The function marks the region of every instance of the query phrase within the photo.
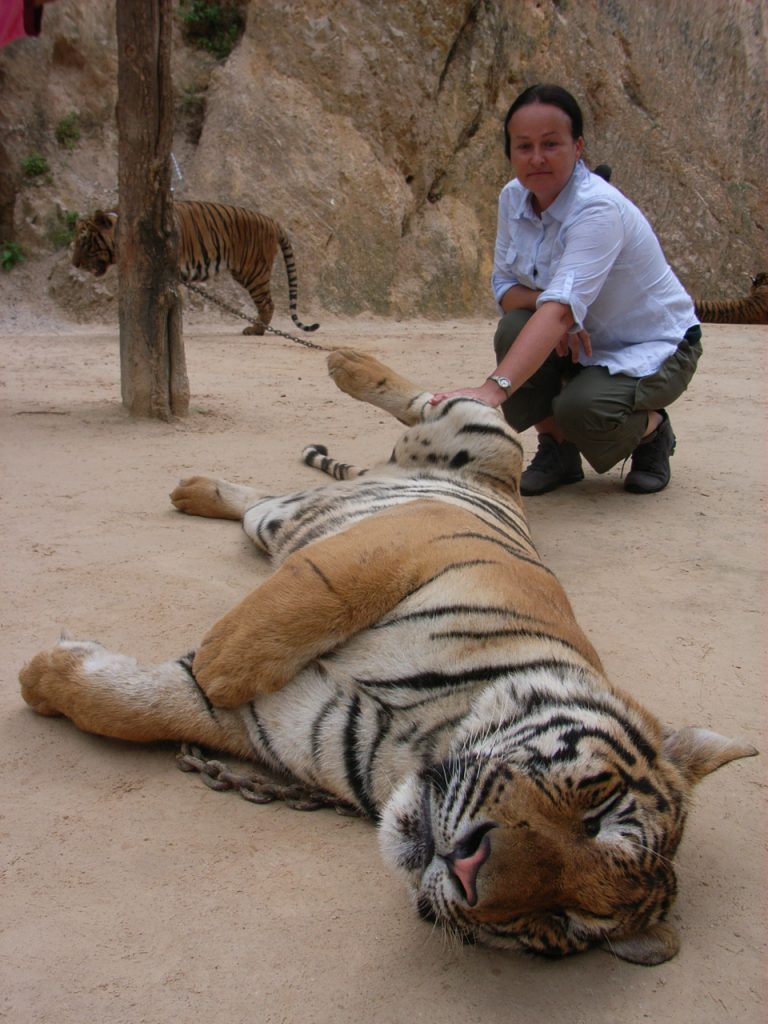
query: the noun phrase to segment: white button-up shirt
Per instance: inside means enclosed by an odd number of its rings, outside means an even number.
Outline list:
[[[584,327],[590,334],[593,355],[578,358],[582,365],[603,365],[612,373],[619,372],[639,377],[654,373],[676,349],[687,330],[698,322],[692,301],[666,261],[659,242],[644,215],[619,190],[592,173],[579,160],[570,179],[555,201],[539,217],[531,206],[531,193],[514,178],[500,192],[492,288],[497,304],[509,287],[518,284],[542,291],[536,305],[555,300],[570,307],[575,323],[572,332]]]

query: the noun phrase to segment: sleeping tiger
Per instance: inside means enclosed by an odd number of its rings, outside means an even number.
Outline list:
[[[222,265],[228,268],[233,279],[248,291],[257,308],[260,322],[244,329],[244,335],[263,335],[273,316],[274,309],[270,289],[271,272],[278,245],[282,250],[288,278],[290,315],[295,324],[304,331],[315,331],[320,324],[304,325],[297,317],[297,276],[292,246],[282,226],[266,215],[238,207],[210,202],[175,200],[174,210],[179,238],[179,270],[182,281],[206,281],[210,273],[217,274]],[[97,210],[92,217],[77,220],[72,261],[74,265],[101,277],[116,261],[115,247],[118,213]]]
[[[768,273],[762,271],[753,279],[749,294],[738,299],[719,301],[712,301],[700,299],[695,299],[695,307],[697,315],[702,322],[728,324],[768,324]]]
[[[610,683],[554,575],[539,561],[520,502],[521,443],[496,409],[462,397],[432,407],[429,395],[366,354],[338,349],[329,356],[330,376],[343,391],[390,413],[407,426],[389,461],[367,472],[343,470],[314,446],[304,459],[348,478],[282,497],[261,497],[249,487],[198,476],[181,481],[170,498],[186,514],[234,519],[277,567],[275,573],[211,628],[196,652],[148,669],[91,641],[66,640],[33,658],[19,673],[23,697],[41,715],[64,714],[85,731],[133,741],[189,741],[249,759],[305,786],[322,788],[377,822],[383,859],[404,879],[418,914],[464,940],[558,956],[601,945],[629,961],[655,965],[676,954],[679,939],[666,919],[676,893],[673,863],[695,783],[730,760],[754,755],[755,748],[701,728],[664,729],[649,712]]]

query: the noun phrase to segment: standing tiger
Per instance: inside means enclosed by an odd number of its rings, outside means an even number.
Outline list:
[[[270,289],[271,272],[278,245],[283,253],[288,278],[290,315],[294,323],[303,331],[315,331],[320,324],[304,325],[297,317],[297,277],[294,255],[290,241],[280,224],[266,215],[243,208],[211,202],[175,200],[173,206],[179,238],[179,270],[182,281],[204,281],[225,266],[234,280],[248,291],[258,311],[260,322],[243,329],[245,335],[262,335],[272,319],[274,310]],[[101,277],[116,261],[117,212],[96,211],[92,217],[79,220],[76,225],[72,261],[75,266]]]
[[[762,271],[753,278],[749,295],[732,300],[714,301],[695,299],[695,307],[697,315],[702,322],[728,324],[768,324],[768,273]]]
[[[240,520],[247,534],[276,564],[275,573],[214,626],[195,652],[150,668],[92,642],[67,639],[33,658],[19,673],[23,697],[41,715],[64,714],[83,730],[132,741],[191,741],[257,762],[304,787],[320,788],[378,822],[382,857],[405,880],[418,913],[461,939],[555,956],[602,945],[630,962],[663,963],[679,948],[676,931],[666,920],[677,889],[673,864],[695,783],[727,762],[757,753],[749,745],[701,728],[664,729],[648,711],[609,682],[559,583],[537,556],[520,502],[521,442],[496,409],[460,396],[433,407],[430,396],[366,354],[339,349],[329,356],[330,373],[341,390],[388,412],[407,425],[389,461],[364,474],[348,467],[331,483],[283,497],[261,497],[249,487],[203,477],[184,479],[170,495],[175,508],[187,514]],[[333,474],[338,465],[311,447],[304,458]]]

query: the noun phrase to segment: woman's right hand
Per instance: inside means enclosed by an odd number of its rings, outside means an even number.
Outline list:
[[[507,398],[506,393],[494,381],[488,380],[482,386],[474,388],[467,388],[444,392],[436,392],[428,402],[432,405],[437,405],[444,401],[458,397],[464,397],[474,399],[492,407],[498,407]]]

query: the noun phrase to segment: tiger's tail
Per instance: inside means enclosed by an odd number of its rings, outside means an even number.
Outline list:
[[[367,473],[367,469],[357,467],[342,463],[330,457],[325,446],[317,444],[312,444],[305,447],[302,453],[302,460],[308,465],[328,475],[337,480],[345,480],[354,479]]]
[[[713,301],[695,298],[694,303],[697,315],[702,322],[709,323],[738,324],[768,324],[768,273],[762,271],[752,279],[750,291],[748,295],[733,300]]]
[[[753,294],[739,299],[731,300],[713,301],[695,298],[695,310],[701,322],[706,323],[733,324],[768,324],[768,288],[766,294],[762,296]]]
[[[281,230],[278,239],[285,263],[288,281],[290,315],[297,327],[307,332],[315,331],[320,327],[319,323],[305,325],[298,319],[297,310],[297,297],[298,287],[295,260],[293,250],[289,239]]]

